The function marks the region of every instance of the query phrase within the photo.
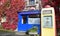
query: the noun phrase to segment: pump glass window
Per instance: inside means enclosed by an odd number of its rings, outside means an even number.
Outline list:
[[[29,15],[28,22],[28,24],[40,24],[40,15]]]
[[[52,28],[53,26],[52,22],[53,24],[52,20],[52,16],[44,16],[43,19],[43,27],[46,28]]]
[[[45,10],[44,9],[43,14],[52,14],[52,10]]]

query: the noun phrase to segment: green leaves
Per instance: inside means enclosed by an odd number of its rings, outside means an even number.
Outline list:
[[[39,29],[35,26],[33,27],[28,31],[31,32],[37,32],[37,29]]]

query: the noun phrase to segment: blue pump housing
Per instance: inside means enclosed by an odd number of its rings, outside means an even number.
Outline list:
[[[38,32],[37,30],[38,34],[40,34],[41,31],[40,28],[41,25],[39,24],[29,24],[28,21],[28,16],[31,14],[41,14],[41,11],[37,10],[29,10],[31,11],[26,11],[18,12],[18,31],[26,31],[30,30],[33,26],[37,26],[38,28]],[[22,22],[22,18],[23,16],[22,15],[26,16],[26,21],[27,19],[26,23],[23,24]]]

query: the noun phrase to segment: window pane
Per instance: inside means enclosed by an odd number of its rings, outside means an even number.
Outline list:
[[[35,4],[35,0],[29,0],[29,5],[34,5]]]

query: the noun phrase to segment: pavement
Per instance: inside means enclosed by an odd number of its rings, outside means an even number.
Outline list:
[[[20,34],[16,33],[18,34],[14,33],[10,33],[4,32],[0,32],[0,36],[28,36],[26,35],[22,35],[23,33]]]
[[[28,35],[24,32],[0,32],[0,36],[30,36]],[[32,34],[31,36],[33,36]],[[35,34],[35,36],[36,36],[36,35]]]

